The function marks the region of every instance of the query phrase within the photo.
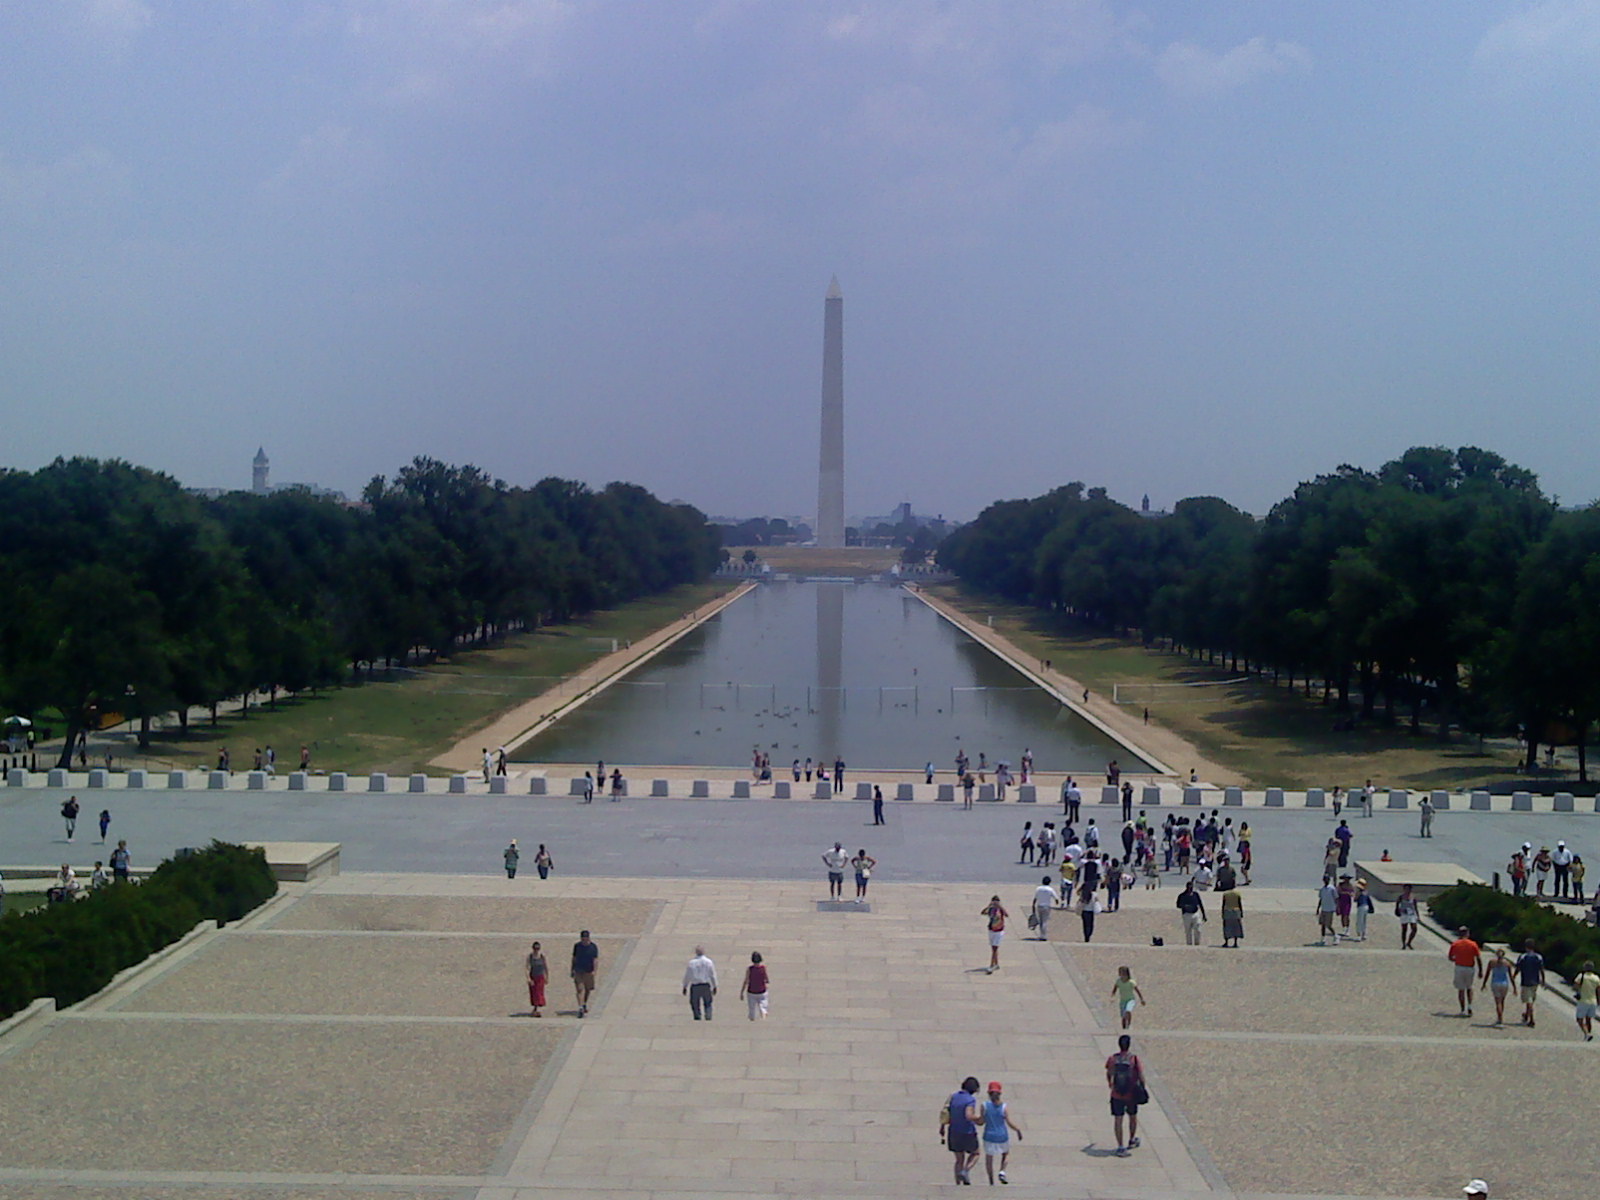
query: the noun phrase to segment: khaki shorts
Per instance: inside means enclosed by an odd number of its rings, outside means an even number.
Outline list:
[[[1473,967],[1457,965],[1454,969],[1454,985],[1457,991],[1471,991],[1476,978],[1476,973]]]
[[[1531,1005],[1536,1002],[1540,989],[1537,985],[1533,986],[1523,986],[1520,990],[1522,1004]]]

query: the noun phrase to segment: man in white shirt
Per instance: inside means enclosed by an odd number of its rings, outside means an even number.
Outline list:
[[[1051,885],[1051,876],[1045,875],[1036,890],[1033,905],[1039,941],[1048,941],[1048,923],[1056,901],[1055,892]]]
[[[703,1011],[704,1020],[712,1020],[713,1000],[717,990],[717,979],[714,963],[705,953],[703,947],[696,945],[694,955],[687,964],[683,980],[683,994],[689,997],[690,1006],[695,1020],[701,1020]]]
[[[1554,869],[1554,892],[1557,897],[1566,899],[1570,886],[1570,871],[1573,855],[1564,841],[1559,841],[1551,859]]]
[[[827,868],[830,892],[830,899],[842,900],[842,891],[844,876],[844,869],[849,857],[842,849],[842,843],[836,842],[830,850],[824,852],[821,857]]]

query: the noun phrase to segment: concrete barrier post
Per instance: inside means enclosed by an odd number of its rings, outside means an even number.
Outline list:
[[[489,790],[490,794],[499,795],[504,795],[508,793],[509,777],[497,774],[491,776]]]
[[[251,770],[247,775],[247,790],[265,790],[267,777],[265,771],[255,770]]]
[[[1119,788],[1112,785],[1102,785],[1100,790],[1101,794],[1099,803],[1102,805],[1116,805],[1120,803],[1120,799]]]
[[[1203,802],[1203,794],[1202,789],[1195,787],[1186,787],[1183,792],[1182,804],[1186,806],[1200,806]]]
[[[653,779],[651,787],[651,796],[654,798],[664,798],[669,795],[668,782],[666,779]]]
[[[942,783],[937,785],[936,801],[943,802],[953,802],[955,798],[955,785]]]
[[[208,789],[219,790],[228,789],[230,776],[227,771],[214,770],[209,773],[208,784]]]
[[[1392,809],[1405,809],[1409,807],[1409,789],[1393,788],[1388,791],[1387,808]]]
[[[26,786],[28,779],[28,773],[25,769],[12,767],[7,771],[7,780],[8,786],[17,787],[21,787]]]
[[[1445,790],[1434,790],[1431,794],[1431,801],[1435,811],[1447,811],[1450,807],[1451,796],[1449,792]]]
[[[105,788],[108,783],[108,778],[109,772],[104,768],[95,768],[89,771],[88,780],[88,786],[91,788]]]
[[[344,772],[332,772],[328,778],[328,792],[343,792],[347,790],[348,782],[348,774]]]
[[[1326,806],[1326,797],[1324,789],[1320,788],[1307,789],[1305,796],[1305,806],[1312,808],[1321,808]]]
[[[830,783],[823,781],[818,781],[815,786],[814,799],[825,800],[833,798],[833,790]]]
[[[180,769],[169,771],[167,785],[169,789],[178,790],[187,789],[188,771]]]
[[[1285,800],[1283,788],[1268,788],[1265,793],[1265,806],[1270,807],[1284,807]]]
[[[425,774],[417,773],[412,773],[409,778],[408,791],[411,793],[426,793],[428,778]]]
[[[709,798],[709,782],[705,780],[693,780],[691,786],[691,798]]]
[[[792,786],[789,781],[779,780],[774,782],[773,799],[790,799],[792,792]]]
[[[1553,800],[1553,811],[1570,813],[1574,811],[1574,797],[1572,793],[1567,792],[1555,793]]]
[[[1017,803],[1037,803],[1037,789],[1035,784],[1018,785],[1017,794]],[[910,785],[901,785],[907,787]]]
[[[467,790],[467,776],[464,774],[456,774],[450,777],[448,784],[448,793],[453,794],[464,794]]]
[[[584,796],[586,788],[586,780],[582,777],[569,779],[568,796]],[[596,792],[602,792],[605,790],[603,785],[597,785]]]
[[[537,775],[529,777],[528,795],[544,796],[548,794],[548,782],[546,776]]]
[[[1146,807],[1159,807],[1162,803],[1162,792],[1160,786],[1155,784],[1146,784],[1142,790],[1142,797],[1141,804]]]
[[[1491,793],[1479,790],[1471,792],[1469,806],[1472,811],[1491,811]]]
[[[127,778],[127,787],[131,789],[144,789],[147,785],[147,771],[142,768],[133,768],[128,771]]]
[[[388,788],[388,777],[386,773],[380,772],[374,772],[369,775],[368,792],[386,792]]]
[[[732,798],[737,799],[746,799],[750,798],[750,781],[746,780],[738,780],[733,783]]]
[[[1524,791],[1513,792],[1511,807],[1513,812],[1531,812],[1533,807],[1531,793]]]
[[[47,786],[51,788],[65,788],[70,786],[67,770],[62,768],[50,768],[47,775]]]
[[[1224,806],[1241,806],[1243,802],[1242,788],[1235,786],[1227,786],[1224,791]]]
[[[981,802],[993,802],[996,798],[996,789],[994,784],[985,783],[979,785],[978,789],[977,800]]]
[[[307,790],[308,772],[298,770],[288,775],[288,787],[290,791],[303,791]]]

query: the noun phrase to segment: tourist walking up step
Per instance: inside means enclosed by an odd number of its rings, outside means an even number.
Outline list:
[[[516,839],[512,839],[504,851],[503,856],[506,874],[508,879],[515,879],[520,856]]]
[[[1020,840],[1020,850],[1019,865],[1030,864],[1034,861],[1035,847],[1032,822],[1026,821]]]
[[[493,774],[493,758],[491,753],[487,747],[483,747],[481,751],[482,770],[484,781],[487,785]]]
[[[1002,1084],[996,1080],[988,1084],[988,1099],[982,1106],[983,1133],[982,1140],[986,1169],[990,1185],[996,1182],[996,1167],[995,1158],[999,1159],[998,1178],[1002,1186],[1009,1183],[1006,1172],[1010,1148],[1010,1134],[1014,1132],[1018,1141],[1023,1140],[1023,1133],[1010,1117],[1008,1105],[1002,1100]]]
[[[1317,895],[1316,911],[1319,925],[1319,945],[1338,945],[1338,936],[1334,924],[1338,900],[1337,889],[1331,877],[1325,876]]]
[[[1146,1101],[1148,1095],[1139,1057],[1131,1052],[1131,1036],[1125,1033],[1118,1038],[1118,1051],[1106,1059],[1105,1072],[1110,1091],[1110,1105],[1119,1156],[1125,1156],[1140,1145],[1137,1116],[1140,1105]],[[1128,1121],[1128,1136],[1125,1143],[1123,1133],[1123,1120],[1125,1115]]]
[[[1526,894],[1526,887],[1529,868],[1529,852],[1532,848],[1525,842],[1512,856],[1507,865],[1507,873],[1511,886],[1513,896],[1522,896]]]
[[[1063,786],[1063,794],[1064,815],[1068,824],[1074,825],[1079,821],[1082,801],[1081,791],[1073,778],[1069,776]]]
[[[1424,795],[1421,799],[1419,806],[1420,818],[1420,838],[1432,838],[1432,827],[1435,810],[1430,796]]]
[[[975,782],[972,774],[968,772],[962,775],[961,784],[963,791],[963,808],[970,811],[973,807],[973,797]]]
[[[102,809],[98,819],[99,833],[99,839],[102,844],[106,841],[108,828],[111,822],[111,815],[108,809]]]
[[[588,1003],[595,988],[599,953],[599,946],[592,941],[588,930],[582,930],[578,941],[573,946],[571,961],[571,974],[579,1007],[577,1017],[582,1018],[588,1014]]]
[[[849,860],[848,854],[842,850],[842,842],[836,842],[832,848],[821,855],[827,870],[830,900],[841,900],[845,866]]]
[[[545,844],[540,843],[535,858],[535,865],[541,880],[548,879],[550,872],[553,868],[553,859]]]
[[[957,1185],[971,1185],[970,1173],[978,1158],[979,1144],[977,1124],[980,1118],[976,1097],[980,1084],[976,1077],[968,1076],[962,1083],[959,1089],[951,1094],[941,1112],[938,1135],[953,1155],[954,1180]]]
[[[880,826],[887,824],[884,818],[884,799],[880,785],[873,785],[873,812],[874,816],[873,825]]]
[[[1134,1008],[1147,1003],[1137,983],[1131,975],[1131,968],[1125,965],[1118,968],[1117,977],[1113,984],[1112,997],[1117,1006],[1122,1030],[1130,1029]]]
[[[747,1001],[747,1018],[752,1021],[767,1018],[768,1011],[769,975],[760,952],[752,952],[750,964],[747,968],[741,987],[741,997]]]
[[[118,841],[116,848],[109,855],[109,863],[114,881],[126,883],[130,881],[130,866],[131,858],[125,839]]]
[[[1533,858],[1532,862],[1536,883],[1536,896],[1541,897],[1545,895],[1553,865],[1552,856],[1548,846],[1542,846],[1537,854]]]
[[[1337,867],[1342,869],[1348,866],[1353,833],[1349,828],[1347,822],[1342,819],[1334,832],[1334,836],[1338,841]]]
[[[1400,925],[1401,949],[1412,949],[1419,924],[1418,901],[1414,895],[1412,885],[1406,883],[1395,903],[1394,913]]]
[[[593,775],[590,771],[586,770],[584,774],[584,778],[582,788],[582,802],[585,804],[592,804],[595,792],[595,780]]]
[[[546,987],[548,976],[548,966],[539,941],[534,941],[526,960],[526,972],[531,1010],[531,1015],[536,1018],[542,1018],[541,1008],[546,1004]]]
[[[1535,1026],[1535,1006],[1539,992],[1545,981],[1544,958],[1536,952],[1534,943],[1530,940],[1525,942],[1523,954],[1516,961],[1523,1010],[1522,1023],[1531,1028]]]
[[[836,795],[843,788],[845,781],[845,770],[846,764],[842,758],[836,758],[833,767],[833,782]]]
[[[619,801],[625,791],[625,781],[619,768],[613,768],[610,779],[610,798],[612,802]]]
[[[1576,996],[1575,1021],[1585,1041],[1593,1041],[1593,1023],[1600,1005],[1600,974],[1596,974],[1594,961],[1586,960],[1574,982]]]
[[[713,1003],[717,988],[717,978],[714,962],[706,955],[703,946],[694,947],[694,955],[687,963],[683,979],[682,993],[688,997],[694,1021],[702,1020],[702,1011],[705,1020],[710,1021],[713,1015]]]
[[[1473,985],[1479,972],[1481,957],[1481,946],[1471,938],[1468,927],[1461,927],[1458,931],[1458,937],[1447,950],[1447,957],[1453,966],[1453,980],[1458,996],[1459,1015],[1466,1018],[1472,1015],[1472,995]]]
[[[1048,941],[1049,922],[1056,903],[1056,894],[1051,884],[1051,877],[1047,875],[1042,877],[1041,883],[1036,889],[1033,901],[1033,924],[1037,931],[1038,941]]]
[[[76,823],[80,810],[79,804],[75,796],[70,796],[63,804],[60,811],[65,825],[66,839],[69,843],[74,840]]]
[[[1238,948],[1244,932],[1242,895],[1235,889],[1223,893],[1220,905],[1224,948]]]
[[[991,974],[999,969],[999,951],[1003,939],[1008,913],[1001,903],[998,895],[994,895],[981,913],[986,918],[991,957],[988,970]]]
[[[1353,905],[1355,912],[1355,932],[1356,940],[1364,942],[1367,938],[1368,924],[1370,916],[1375,910],[1374,901],[1369,893],[1367,881],[1363,878],[1356,880]]]
[[[1496,1013],[1494,1026],[1504,1025],[1504,1012],[1505,1002],[1511,988],[1513,963],[1506,957],[1506,952],[1503,948],[1495,949],[1493,957],[1485,962],[1482,969],[1481,981],[1479,990],[1489,989]]]
[[[1133,784],[1129,781],[1122,781],[1120,795],[1121,801],[1121,819],[1125,822],[1131,821],[1134,791]]]
[[[1190,879],[1176,899],[1175,906],[1181,915],[1186,944],[1197,946],[1201,944],[1202,926],[1206,919],[1203,899]]]

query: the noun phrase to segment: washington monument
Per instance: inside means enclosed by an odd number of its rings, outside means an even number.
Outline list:
[[[845,547],[844,502],[844,402],[843,379],[843,298],[838,282],[834,276],[825,299],[819,479],[816,544],[824,549]]]

